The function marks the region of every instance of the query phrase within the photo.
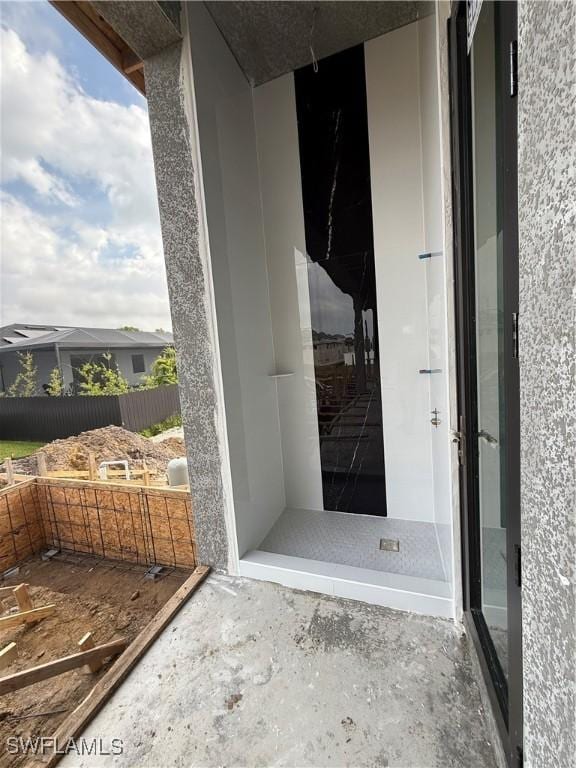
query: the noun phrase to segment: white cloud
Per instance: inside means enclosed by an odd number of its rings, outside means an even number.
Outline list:
[[[22,182],[35,193],[17,197],[5,194],[2,201],[2,322],[48,322],[101,325],[135,324],[147,328],[170,325],[148,121],[145,110],[136,105],[126,106],[90,97],[50,52],[32,56],[14,30],[1,29],[1,103],[2,182]],[[86,189],[99,190],[109,203],[98,207],[98,213],[89,213],[82,197]]]

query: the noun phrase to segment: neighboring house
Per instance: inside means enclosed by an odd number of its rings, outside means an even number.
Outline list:
[[[142,383],[143,376],[148,375],[155,360],[165,347],[173,344],[173,335],[167,332],[149,332],[94,328],[24,324],[13,324],[0,328],[0,391],[5,393],[14,381],[20,369],[19,352],[32,352],[38,371],[38,394],[44,394],[52,370],[57,367],[61,370],[65,388],[75,392],[79,379],[78,371],[85,362],[104,360],[103,355],[111,355],[110,364],[115,364],[131,385],[136,386]]]

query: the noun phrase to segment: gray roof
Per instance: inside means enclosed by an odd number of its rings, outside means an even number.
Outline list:
[[[79,327],[23,324],[13,324],[0,328],[0,353],[12,350],[31,349],[51,347],[57,344],[59,348],[70,348],[77,349],[96,348],[100,349],[141,347],[160,348],[173,344],[173,334],[168,332],[151,332]]]

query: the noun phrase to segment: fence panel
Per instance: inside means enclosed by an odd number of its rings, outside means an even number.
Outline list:
[[[34,440],[48,442],[55,439],[68,437],[88,430],[111,425],[121,426],[132,431],[138,431],[157,423],[180,411],[177,384],[148,390],[138,390],[119,396],[80,396],[15,398],[7,397],[0,398],[0,440]]]
[[[48,442],[55,439],[68,437],[84,431],[113,424],[120,426],[122,422],[118,396],[72,396],[56,397],[40,396],[28,398],[14,398],[8,397],[0,398],[0,439],[9,440],[34,440]]]
[[[180,406],[178,390],[178,385],[174,384],[157,388],[130,393],[119,397],[122,423],[125,429],[132,431],[138,431],[164,420],[170,416],[180,413]]]

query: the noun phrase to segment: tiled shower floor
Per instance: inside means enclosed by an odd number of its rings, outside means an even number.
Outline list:
[[[432,523],[385,518],[334,512],[286,509],[258,548],[262,551],[392,573],[440,581],[448,581],[438,541],[436,526]],[[399,539],[400,545],[399,552],[382,551],[379,547],[381,538]]]

